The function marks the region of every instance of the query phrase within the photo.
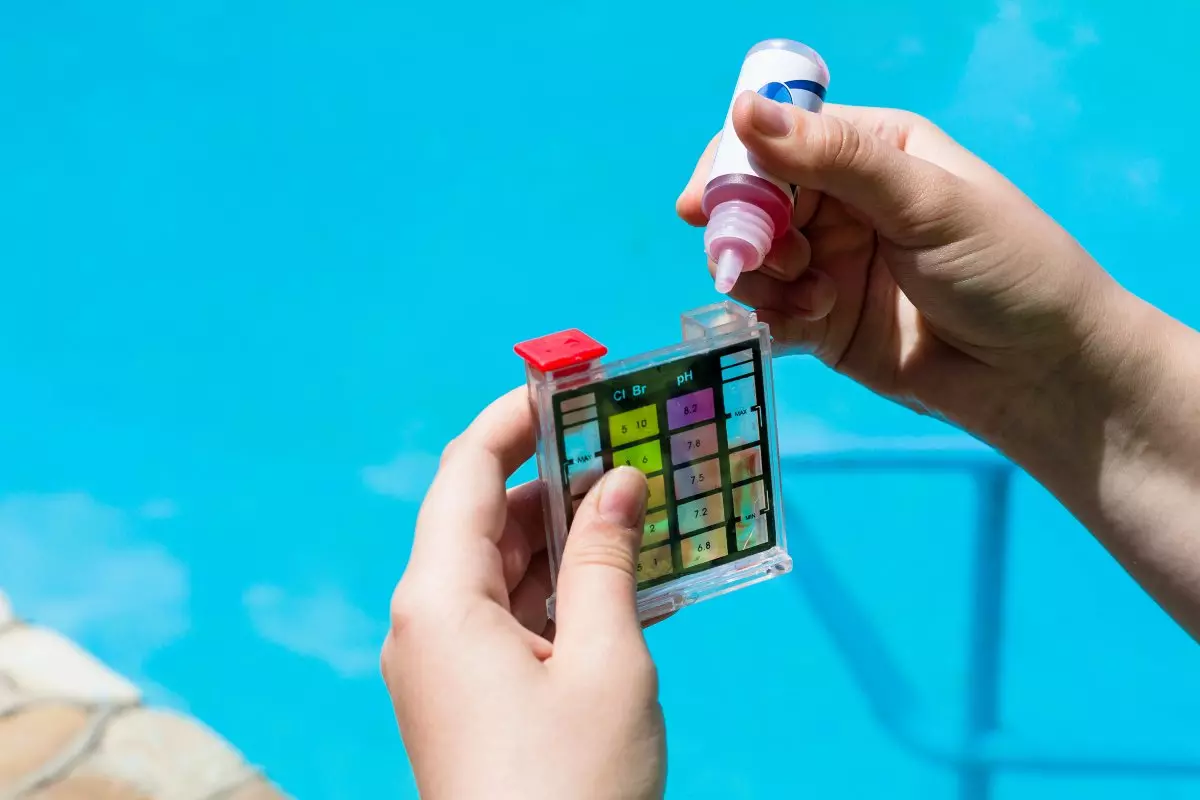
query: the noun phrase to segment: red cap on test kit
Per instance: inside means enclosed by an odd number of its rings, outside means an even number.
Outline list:
[[[514,347],[514,351],[526,361],[528,365],[541,372],[545,373],[594,360],[602,357],[608,352],[606,347],[577,329],[571,329],[519,343]]]

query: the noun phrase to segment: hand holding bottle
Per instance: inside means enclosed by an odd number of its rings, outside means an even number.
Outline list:
[[[757,165],[777,178],[799,186],[790,234],[776,241],[763,270],[740,277],[732,296],[757,309],[782,349],[804,350],[884,396],[957,424],[1005,452],[1054,492],[1182,623],[1200,634],[1200,559],[1194,555],[1194,522],[1200,510],[1200,336],[1125,291],[1061,228],[1006,179],[929,122],[907,112],[829,105],[820,116],[748,92],[736,98],[732,125]],[[702,201],[712,145],[677,203],[680,216],[695,225],[706,224]]]

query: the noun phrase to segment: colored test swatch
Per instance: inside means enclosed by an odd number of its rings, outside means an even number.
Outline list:
[[[725,408],[727,413],[734,414],[749,412],[757,405],[757,392],[754,377],[746,377],[724,384],[722,390]]]
[[[717,452],[718,444],[716,424],[709,424],[702,427],[671,435],[670,443],[672,463],[677,465],[707,457]]]
[[[642,548],[668,540],[670,532],[667,513],[664,508],[660,510],[648,513],[645,519],[643,533]]]
[[[742,551],[752,548],[767,542],[768,533],[765,521],[760,516],[746,521],[740,521],[735,524],[735,537],[737,550]]]
[[[648,474],[661,471],[662,465],[660,442],[656,439],[642,444],[616,451],[613,455],[614,466],[632,466]]]
[[[708,388],[668,400],[666,405],[669,427],[673,430],[685,426],[712,419],[714,415],[714,400],[712,388]]]
[[[673,561],[670,546],[662,546],[643,551],[639,557],[637,568],[639,583],[653,580],[669,574],[673,571]]]
[[[683,539],[682,544],[682,564],[684,569],[690,569],[728,555],[728,545],[724,529],[719,529]]]
[[[731,417],[726,420],[726,431],[728,446],[733,448],[758,442],[760,437],[760,422],[757,414],[751,413],[743,413],[739,416]]]
[[[731,479],[732,483],[738,483],[761,475],[763,471],[761,447],[753,447],[735,451],[729,455],[728,460]]]
[[[618,414],[609,418],[610,440],[614,446],[636,441],[652,436],[658,436],[659,430],[657,412],[657,407],[652,404],[640,408]]]
[[[708,527],[724,523],[726,518],[724,493],[717,493],[700,499],[680,504],[677,510],[680,534],[685,534],[701,530]]]
[[[648,480],[648,494],[647,509],[654,509],[664,506],[666,501],[664,476],[660,475],[651,476]]]
[[[713,457],[712,459],[674,470],[675,499],[682,499],[714,490],[720,489],[722,485],[721,461]]]

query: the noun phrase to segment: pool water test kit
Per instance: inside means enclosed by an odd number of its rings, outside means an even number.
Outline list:
[[[728,300],[683,314],[683,342],[609,364],[601,363],[607,348],[575,329],[521,343],[514,349],[526,362],[527,382],[537,426],[537,463],[542,486],[549,558],[555,582],[573,516],[585,494],[607,471],[620,466],[633,466],[647,475],[649,495],[637,572],[639,614],[643,620],[788,572],[792,563],[786,548],[778,470],[769,330],[753,313]],[[548,610],[554,613],[552,594]]]
[[[787,552],[780,492],[769,329],[750,311],[727,301],[683,314],[683,342],[607,365],[600,362],[607,349],[576,329],[521,343],[515,349],[526,361],[528,387],[537,425],[537,454],[552,576],[555,582],[572,519],[583,497],[607,471],[622,465],[638,468],[648,477],[648,503],[637,570],[639,614],[644,621],[790,571],[792,562]],[[729,293],[742,272],[760,268],[773,242],[790,228],[797,187],[761,171],[735,132],[731,101],[700,204],[707,219],[704,242],[719,293]],[[735,84],[734,98],[746,91],[814,113],[822,111],[830,74],[821,56],[803,43],[774,38],[750,48]],[[547,609],[554,617],[554,594]]]

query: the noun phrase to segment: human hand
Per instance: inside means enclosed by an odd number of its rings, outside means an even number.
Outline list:
[[[767,321],[780,350],[803,349],[875,391],[920,410],[945,417],[1005,452],[1060,499],[1160,603],[1200,640],[1200,560],[1196,554],[1195,521],[1200,513],[1200,427],[1200,335],[1122,290],[1067,233],[1002,176],[924,119],[902,111],[827,105],[820,116],[748,93],[736,99],[733,116],[736,133],[765,171],[800,187],[791,230],[777,241],[762,270],[741,275],[732,294]],[[679,215],[694,225],[706,223],[700,205],[714,145],[710,145],[678,202]]]
[[[1121,302],[1119,288],[1068,234],[1003,177],[926,120],[902,111],[827,105],[821,116],[748,93],[736,99],[733,115],[736,132],[763,170],[800,187],[791,231],[777,241],[762,270],[741,275],[731,296],[757,309],[783,352],[803,349],[875,391],[917,409],[942,416],[995,443],[1013,416],[1026,413],[1050,376],[1078,370],[1074,363]],[[694,225],[706,223],[700,203],[715,144],[713,140],[678,202],[678,214]]]
[[[448,449],[420,512],[410,562],[392,598],[391,627],[380,662],[422,797],[436,800],[571,798],[632,800],[662,796],[665,778],[665,729],[657,694],[657,675],[643,637],[636,607],[636,566],[648,489],[642,472],[624,467],[608,473],[583,501],[569,535],[557,580],[556,623],[547,623],[546,602],[551,590],[539,484],[535,481],[505,492],[505,480],[534,453],[534,425],[526,391],[520,388],[492,403]]]

